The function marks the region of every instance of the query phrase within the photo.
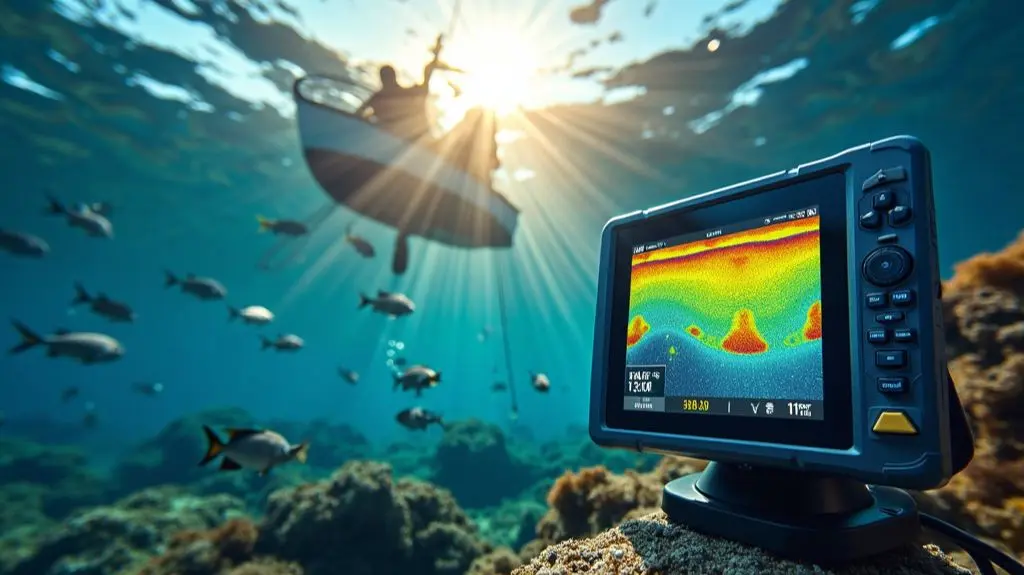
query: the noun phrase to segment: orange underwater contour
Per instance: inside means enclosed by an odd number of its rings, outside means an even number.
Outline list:
[[[627,348],[636,345],[645,334],[650,330],[650,326],[641,315],[636,315],[630,323],[627,334]]]
[[[732,326],[729,332],[722,341],[721,347],[727,351],[738,354],[756,354],[765,352],[768,348],[768,344],[758,330],[751,311],[746,309],[741,309],[735,313],[732,322]]]

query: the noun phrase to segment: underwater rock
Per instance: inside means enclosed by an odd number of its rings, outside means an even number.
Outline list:
[[[504,434],[497,425],[473,419],[449,423],[435,454],[435,469],[430,481],[451,490],[460,504],[469,507],[482,507],[498,504],[502,499],[515,496],[540,477],[540,470],[513,456],[506,447]]]
[[[28,490],[35,490],[38,497],[27,496],[13,503],[16,507],[38,504],[40,512],[49,518],[61,519],[77,508],[97,504],[107,493],[106,483],[90,470],[86,455],[77,449],[69,446],[50,446],[17,439],[0,439],[0,486],[5,492],[14,484],[20,484],[18,488],[23,494]],[[0,528],[4,524],[9,513],[13,513],[12,508],[5,508],[5,513],[0,515]]]
[[[951,373],[975,434],[976,451],[974,460],[944,488],[922,494],[918,498],[922,508],[1008,549],[1024,560],[1024,239],[1023,235],[1001,252],[976,256],[957,265],[955,275],[944,286],[943,300],[946,317],[947,354]]]
[[[577,472],[565,472],[554,484],[547,495],[548,511],[536,525],[537,542],[532,542],[520,549],[520,556],[527,560],[545,546],[572,538],[587,537],[612,527],[639,512],[645,514],[660,507],[663,485],[680,476],[702,470],[706,461],[682,457],[664,457],[655,469],[647,473],[639,473],[628,469],[624,474],[615,474],[602,466],[585,468]]]
[[[311,446],[306,464],[312,467],[334,470],[351,460],[366,459],[371,455],[372,447],[367,437],[348,424],[331,422],[323,419],[317,419],[308,422],[275,420],[268,421],[265,427],[273,430],[295,442],[308,441]]]
[[[38,535],[35,540],[22,540],[23,556],[6,570],[7,575],[52,575],[72,573],[88,573],[92,575],[109,575],[133,573],[159,552],[171,535],[179,531],[209,529],[239,515],[243,505],[241,501],[230,496],[196,497],[174,488],[160,488],[139,492],[112,505],[93,508],[74,515],[56,527]]]
[[[254,551],[258,536],[257,526],[248,519],[234,519],[216,528],[204,531],[182,531],[171,538],[163,555],[154,558],[136,575],[304,575],[300,565],[280,561],[274,558],[254,556]]]
[[[257,553],[295,562],[302,566],[306,575],[369,575],[381,573],[401,573],[405,575],[463,575],[475,559],[487,551],[474,526],[448,491],[417,480],[405,479],[394,481],[390,465],[369,461],[348,462],[327,480],[278,491],[271,495],[260,530]]]
[[[209,475],[210,471],[196,466],[205,453],[205,440],[202,431],[203,424],[213,427],[248,427],[253,425],[253,418],[242,409],[228,408],[205,411],[179,418],[169,423],[155,436],[144,442],[118,462],[113,473],[115,482],[123,494],[154,486],[168,484],[188,484],[199,480]]]
[[[522,562],[518,556],[510,549],[502,547],[478,558],[471,565],[465,575],[510,575],[517,568],[521,566]]]
[[[657,512],[640,519],[627,521],[614,528],[587,539],[573,539],[544,549],[528,564],[514,571],[514,575],[564,575],[572,573],[614,573],[618,575],[643,575],[651,573],[674,574],[787,575],[879,575],[897,573],[908,575],[966,575],[971,572],[956,565],[935,546],[911,546],[903,550],[892,552],[840,569],[827,569],[777,558],[760,549],[725,540],[708,537],[680,526],[667,523],[664,514]]]

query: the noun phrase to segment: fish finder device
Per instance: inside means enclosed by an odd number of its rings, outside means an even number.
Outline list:
[[[922,524],[913,499],[899,488],[926,489],[941,487],[973,458],[973,438],[946,367],[941,291],[929,152],[916,138],[898,135],[778,173],[610,220],[603,230],[596,319],[589,430],[598,446],[692,456],[712,461],[703,472],[679,478],[664,487],[663,509],[671,519],[700,531],[760,546],[778,554],[823,561],[843,561],[878,553],[914,541]]]

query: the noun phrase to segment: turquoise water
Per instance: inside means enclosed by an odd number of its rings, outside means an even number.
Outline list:
[[[644,19],[640,3],[612,2],[613,14],[591,27],[573,25],[565,15],[572,3],[493,2],[489,9],[508,12],[551,67],[594,38],[602,41],[584,63],[614,68],[603,77],[608,85],[632,84],[602,96],[601,76],[571,80],[584,64],[538,79],[529,110],[505,119],[505,171],[498,184],[522,214],[512,250],[461,250],[413,238],[410,273],[398,279],[387,269],[394,231],[341,208],[300,251],[301,259],[279,271],[260,271],[255,264],[274,239],[257,231],[256,216],[304,219],[327,201],[304,167],[286,91],[297,72],[343,71],[350,62],[394,60],[413,71],[422,65],[422,48],[403,29],[421,13],[419,38],[430,38],[446,24],[451,7],[363,1],[298,4],[306,20],[262,23],[232,1],[236,23],[210,10],[202,17],[171,13],[172,2],[124,5],[136,21],[62,2],[3,1],[0,97],[5,184],[0,203],[0,226],[38,234],[53,250],[41,261],[0,256],[0,307],[42,334],[61,328],[104,331],[122,341],[128,352],[120,362],[90,366],[46,358],[40,350],[0,358],[0,403],[10,434],[20,429],[112,456],[184,415],[220,405],[244,408],[258,420],[326,418],[348,424],[381,445],[409,434],[393,421],[397,411],[418,403],[453,420],[475,417],[512,429],[509,395],[490,391],[493,381],[507,381],[500,338],[509,339],[520,426],[540,437],[556,437],[586,422],[599,232],[607,218],[791,166],[870,140],[906,132],[920,136],[933,151],[942,266],[948,277],[956,261],[1008,244],[1023,224],[1024,198],[1016,192],[1024,171],[1019,155],[1021,75],[1012,73],[1024,55],[1015,35],[1020,9],[1003,2],[752,2],[720,18],[736,28],[735,36],[698,27],[704,12],[663,1],[659,18]],[[215,277],[226,285],[230,305],[267,305],[278,317],[263,329],[229,322],[224,302],[201,302],[162,285],[164,270]],[[104,201],[112,203],[115,239],[94,239],[43,213],[46,189],[65,202]],[[388,341],[402,342],[409,363],[424,362],[443,372],[443,383],[419,399],[393,391],[387,360]],[[82,308],[70,309],[74,282],[131,304],[140,316],[134,324],[111,324]],[[402,290],[419,306],[412,316],[391,320],[357,307],[360,292]],[[307,348],[291,355],[261,351],[258,334],[289,333],[304,337]],[[230,41],[188,58],[170,49],[168,35],[186,44],[212,30]],[[365,260],[339,240],[350,222],[377,247],[377,259]],[[508,329],[500,331],[495,268],[506,269]],[[358,21],[341,22],[349,9],[367,22],[395,19],[386,32],[368,35]],[[153,399],[130,391],[132,381],[164,382],[165,393]],[[548,373],[553,389],[541,395],[527,385],[530,371]],[[94,402],[100,424],[93,430],[80,429],[84,401]],[[470,30],[485,17],[482,8],[466,11],[459,26]],[[335,372],[341,365],[361,372],[359,385],[347,385]],[[82,387],[80,399],[63,405],[58,394],[68,384]],[[627,28],[619,45],[603,40],[618,27]],[[484,343],[476,337],[486,325],[494,331]],[[720,38],[720,49],[710,53],[707,42]],[[262,61],[267,82],[253,75]],[[17,344],[13,328],[3,338]]]

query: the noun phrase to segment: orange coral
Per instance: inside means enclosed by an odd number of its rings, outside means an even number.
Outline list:
[[[1010,244],[1001,252],[979,254],[955,266],[955,275],[947,284],[948,288],[955,290],[967,290],[982,287],[987,287],[1018,292],[1024,291],[1024,233],[1021,233],[1015,241]]]

